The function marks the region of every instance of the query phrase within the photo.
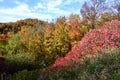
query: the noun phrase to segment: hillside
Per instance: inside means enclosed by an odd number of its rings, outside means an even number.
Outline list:
[[[47,22],[36,19],[32,19],[28,18],[30,19],[20,20],[16,22],[2,23],[0,25],[0,33],[3,34],[8,34],[10,32],[16,33],[21,30],[21,27],[26,26],[30,26],[35,27],[37,25],[44,27],[47,23]]]
[[[120,0],[8,0],[10,1],[4,0],[0,0],[0,40],[0,80],[120,80]]]

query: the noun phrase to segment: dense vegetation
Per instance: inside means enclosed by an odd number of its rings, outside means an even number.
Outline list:
[[[88,56],[93,56],[99,53],[99,54],[102,53],[103,53],[109,49],[113,47],[114,48],[119,48],[120,46],[120,21],[112,21],[110,22],[109,22],[104,25],[98,29],[95,29],[87,33],[78,44],[74,46],[70,52],[63,58],[58,58],[53,66],[54,67],[56,68],[65,66],[69,66],[69,63],[77,63],[82,60],[85,56],[90,55]]]
[[[72,14],[68,17],[61,17],[56,20],[56,22],[51,22],[51,23],[35,19],[27,19],[18,21],[14,23],[1,23],[0,26],[0,80],[120,80],[120,20],[120,4],[119,0],[115,3],[110,5],[112,7],[105,6],[106,0],[90,0],[90,2],[85,2],[82,7],[80,11],[82,17],[76,14]]]

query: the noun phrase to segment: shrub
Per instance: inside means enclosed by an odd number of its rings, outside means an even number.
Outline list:
[[[111,48],[113,49],[109,49],[109,51],[104,52],[101,54],[97,54],[95,58],[88,56],[86,56],[84,60],[81,62],[80,62],[76,65],[74,65],[72,64],[73,67],[66,67],[59,69],[52,69],[51,71],[47,71],[47,69],[44,73],[46,72],[47,73],[43,75],[42,73],[42,75],[43,79],[44,77],[48,78],[45,80],[120,80],[120,76],[119,78],[120,72],[119,74],[120,70],[120,48]]]
[[[22,53],[18,54],[8,55],[5,56],[6,59],[5,63],[13,67],[14,71],[13,69],[13,72],[16,72],[24,70],[24,69],[29,70],[39,69],[43,67],[43,63],[42,65],[41,62],[36,62],[33,58],[33,56],[29,53]]]
[[[13,80],[35,80],[39,79],[39,72],[35,70],[31,71],[25,70],[18,72],[13,75]]]
[[[79,68],[81,71],[82,69],[81,73],[78,74],[82,76],[78,76],[78,79],[83,80],[94,80],[92,79],[99,80],[119,80],[120,78],[118,75],[119,75],[120,67],[120,62],[119,64],[120,60],[119,62],[120,56],[120,48],[116,49],[118,48],[114,49],[110,49],[109,52],[101,53],[103,54],[98,54],[96,58],[91,58],[87,59],[83,62],[86,62],[82,64],[86,65],[81,69]]]
[[[120,80],[120,71],[112,75],[113,79],[114,80]]]
[[[37,70],[27,71],[29,70],[22,70],[24,71],[20,71],[15,73],[11,75],[12,74],[1,74],[0,76],[0,80],[39,80],[39,71]]]
[[[113,47],[115,48],[120,47],[120,21],[115,20],[110,22],[109,22],[102,26],[101,28],[92,30],[86,34],[84,38],[74,47],[72,49],[63,59],[62,57],[57,59],[53,65],[52,67],[55,68],[59,68],[65,66],[63,67],[67,66],[70,66],[71,63],[75,63],[73,64],[80,62],[87,54],[88,56],[88,54],[93,56],[98,53],[100,54],[101,53],[108,50],[108,49]]]

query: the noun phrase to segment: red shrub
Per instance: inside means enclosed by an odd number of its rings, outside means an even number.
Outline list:
[[[86,34],[84,38],[75,46],[72,49],[64,58],[58,58],[52,66],[52,68],[59,68],[67,66],[70,66],[69,63],[73,62],[77,63],[81,61],[80,60],[84,58],[87,54],[91,54],[94,55],[98,53],[100,53],[110,48],[115,47],[120,47],[120,21],[115,20],[107,23],[103,26],[101,28],[92,30]]]

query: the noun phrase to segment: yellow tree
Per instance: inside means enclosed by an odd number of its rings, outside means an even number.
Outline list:
[[[51,64],[51,62],[55,59],[54,56],[56,55],[53,55],[53,49],[52,51],[53,41],[53,36],[54,38],[53,34],[55,27],[53,23],[46,23],[46,25],[44,37],[44,48],[45,52],[44,57],[47,65],[50,64]]]
[[[47,64],[50,64],[54,62],[54,60],[60,56],[64,56],[71,48],[71,42],[69,41],[71,41],[68,33],[67,28],[66,18],[65,17],[62,17],[58,18],[55,24],[55,27],[48,25],[50,26],[47,26],[46,31],[45,35],[46,34],[45,38],[44,42],[45,41],[44,43],[46,52],[45,55],[45,59],[46,57]]]
[[[67,29],[68,25],[67,26],[66,18],[65,17],[62,17],[58,18],[55,25],[54,38],[54,48],[56,52],[58,55],[59,56],[64,56],[71,48],[71,40],[69,36],[69,33]]]

